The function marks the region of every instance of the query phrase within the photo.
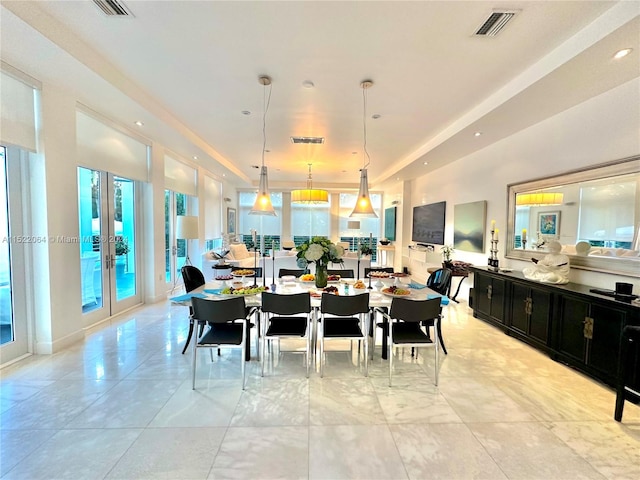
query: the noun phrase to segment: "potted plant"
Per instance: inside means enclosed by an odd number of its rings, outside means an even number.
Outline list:
[[[129,251],[128,242],[121,237],[117,237],[115,244],[116,266],[116,275],[119,276],[124,275],[126,262],[124,257]]]
[[[454,253],[454,249],[452,245],[444,245],[441,249],[442,254],[443,258],[443,267],[451,269],[453,267],[452,258],[452,254]]]

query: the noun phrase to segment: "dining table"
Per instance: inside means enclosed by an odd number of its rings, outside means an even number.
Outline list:
[[[263,285],[264,279],[248,276],[243,278],[238,278],[236,282],[215,280],[207,282],[202,286],[184,295],[170,298],[173,305],[191,306],[191,298],[195,296],[215,301],[239,296],[237,293],[222,293],[227,288],[237,289],[241,281],[244,287],[259,286],[266,287],[267,291],[283,295],[310,292],[313,312],[313,332],[312,345],[315,345],[318,317],[322,296],[324,289],[315,287],[315,281],[307,282],[302,281],[298,278],[292,279],[273,279],[271,284]],[[449,304],[449,298],[434,291],[425,286],[412,282],[408,283],[400,281],[400,278],[373,278],[370,287],[359,289],[354,287],[354,279],[342,279],[328,283],[328,287],[334,286],[336,290],[335,294],[343,296],[354,296],[369,293],[369,305],[372,313],[377,309],[389,309],[394,297],[408,298],[414,300],[425,300],[439,297],[443,306]],[[246,307],[261,307],[261,293],[244,295]],[[383,334],[382,345],[382,358],[387,359],[387,338]],[[398,295],[389,291],[390,286],[394,286],[410,293]],[[246,361],[250,360],[250,348],[246,349],[247,354]],[[257,286],[253,283],[257,279]],[[246,333],[249,337],[249,328]]]

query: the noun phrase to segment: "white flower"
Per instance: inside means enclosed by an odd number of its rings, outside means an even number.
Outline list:
[[[330,256],[333,258],[337,259],[341,259],[344,255],[345,251],[343,247],[340,245],[338,245],[333,244],[329,247],[330,251]]]
[[[305,257],[309,262],[313,262],[319,260],[324,254],[324,250],[322,246],[318,244],[311,244],[305,253]]]

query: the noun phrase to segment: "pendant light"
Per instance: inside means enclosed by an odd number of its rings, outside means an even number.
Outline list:
[[[270,102],[271,92],[271,78],[267,76],[260,76],[259,81],[263,86],[263,143],[261,156],[262,160],[257,198],[248,215],[262,215],[277,216],[273,206],[268,188],[268,177],[267,168],[264,163],[264,157],[266,146],[266,116]],[[268,98],[266,91],[269,85],[269,93]]]
[[[367,150],[366,110],[367,106],[367,91],[374,83],[370,80],[365,80],[360,85],[363,90],[363,132],[364,136],[363,157],[363,167],[360,171],[360,183],[358,196],[355,207],[349,217],[360,217],[364,218],[369,217],[374,218],[378,218],[373,208],[368,189],[367,167],[370,165],[370,157]]]
[[[317,204],[328,203],[328,193],[326,190],[318,189],[314,189],[312,185],[312,179],[311,170],[312,164],[308,164],[308,176],[306,189],[294,190],[291,193],[291,199],[292,203],[307,204]]]

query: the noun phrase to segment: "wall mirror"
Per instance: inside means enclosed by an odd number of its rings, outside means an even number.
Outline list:
[[[640,155],[567,173],[561,175],[508,185],[508,212],[506,257],[528,261],[533,257],[540,258],[546,254],[545,244],[551,240],[557,240],[563,245],[563,253],[570,257],[571,267],[640,277]]]

